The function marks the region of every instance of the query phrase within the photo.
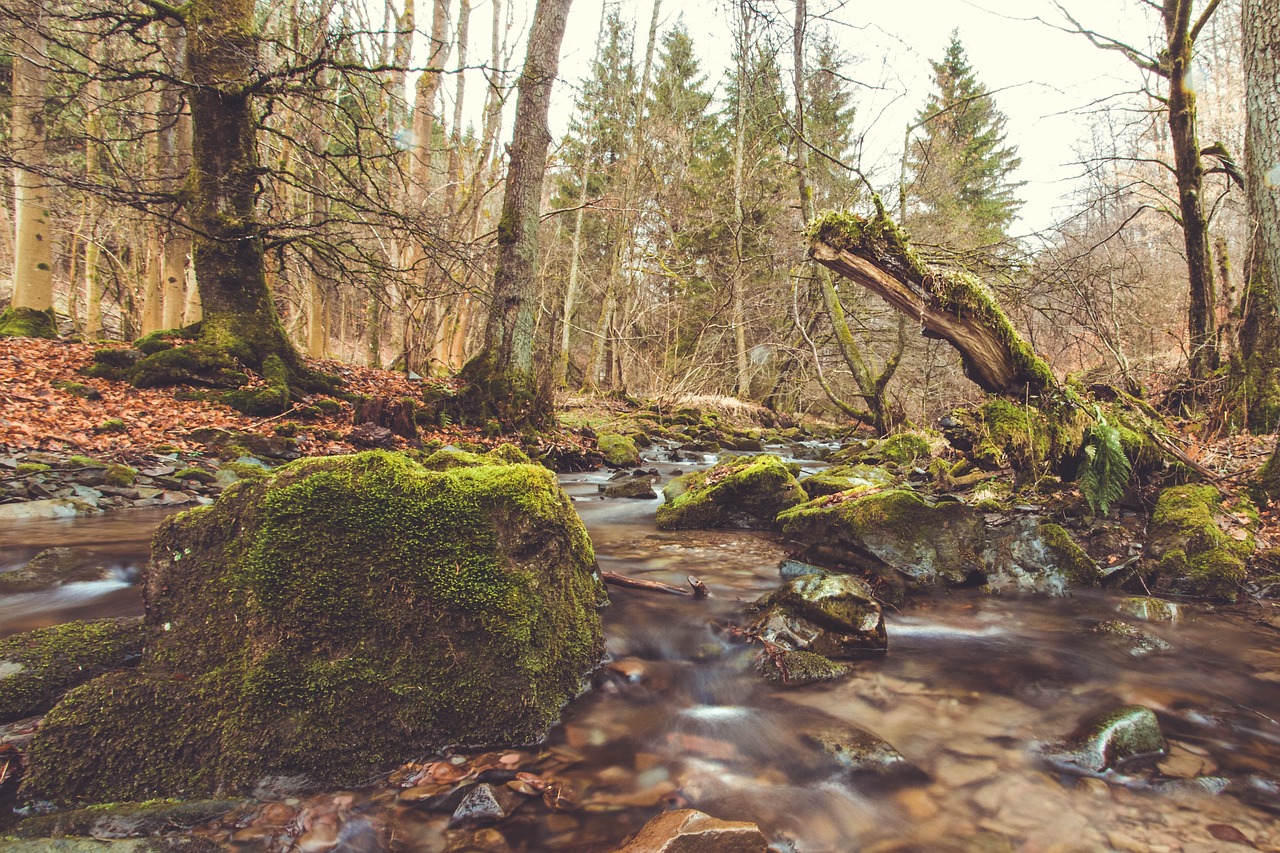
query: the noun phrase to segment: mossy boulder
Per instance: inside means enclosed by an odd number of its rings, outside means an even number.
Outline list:
[[[601,433],[597,439],[597,446],[607,465],[614,468],[633,467],[640,465],[641,460],[636,442],[630,437],[613,433]]]
[[[73,548],[57,547],[39,553],[23,566],[11,571],[0,573],[0,594],[12,594],[50,588],[69,583],[99,580],[106,577],[109,571],[93,553]]]
[[[855,465],[837,466],[802,479],[800,483],[809,497],[814,498],[846,491],[870,492],[895,486],[899,481],[898,477],[881,467],[860,463]]]
[[[11,308],[0,311],[0,337],[17,337],[53,339],[58,337],[56,318],[52,308],[41,310],[30,308]]]
[[[1101,579],[1100,569],[1064,528],[1032,516],[1014,518],[1006,525],[988,530],[983,558],[987,574],[987,590],[994,592],[1033,592],[1061,596],[1078,587],[1097,585]]]
[[[791,469],[775,455],[737,456],[706,471],[693,472],[670,481],[664,490],[665,503],[657,509],[656,522],[659,529],[749,528],[754,529],[776,528],[778,513],[808,501],[808,496],[797,481]]]
[[[779,649],[772,652],[762,652],[753,661],[754,670],[765,680],[791,687],[841,679],[850,673],[850,667],[813,652]]]
[[[375,451],[351,456],[300,460],[260,479],[230,486],[215,504],[167,519],[157,532],[144,578],[147,650],[138,670],[104,676],[72,691],[48,714],[31,747],[24,795],[56,801],[111,801],[246,792],[265,776],[287,776],[330,787],[356,784],[409,758],[454,745],[481,747],[538,742],[604,655],[598,608],[607,600],[585,529],[550,471],[530,464],[492,464],[432,471],[400,454]]]
[[[817,499],[782,513],[779,517],[783,532],[804,546],[807,556],[819,563],[833,563],[855,571],[870,571],[898,587],[956,586],[968,582],[983,571],[981,556],[985,542],[985,529],[981,512],[957,502],[932,503],[911,490],[892,489],[861,497],[842,494]]]
[[[1038,750],[1041,757],[1052,766],[1068,771],[1089,774],[1097,774],[1145,759],[1151,759],[1164,754],[1167,747],[1155,713],[1143,705],[1125,705],[1098,715],[1084,722],[1073,736],[1064,741],[1045,745]]]
[[[807,575],[796,578],[756,601],[750,608],[759,615],[749,631],[772,647],[792,651],[813,653],[828,658],[851,658],[870,652],[884,652],[887,648],[887,637],[881,608],[868,584],[852,575],[832,574],[828,575]]]
[[[1186,485],[1165,489],[1159,496],[1152,516],[1142,569],[1145,579],[1157,589],[1182,594],[1229,600],[1237,598],[1247,577],[1247,563],[1256,546],[1254,535],[1258,521],[1256,510],[1246,497],[1237,498],[1229,502],[1216,487],[1208,485]]]
[[[69,623],[10,636],[0,641],[0,725],[45,712],[67,691],[104,673],[136,662],[142,652],[144,635],[141,617]]]

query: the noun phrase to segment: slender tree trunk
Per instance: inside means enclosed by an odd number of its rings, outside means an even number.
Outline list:
[[[469,384],[470,403],[478,402],[508,425],[545,422],[550,416],[550,400],[539,386],[534,367],[534,315],[538,294],[536,277],[539,213],[550,135],[547,124],[550,99],[571,0],[538,0],[530,33],[523,72],[519,81],[515,122],[502,212],[498,226],[498,258],[483,351],[469,362],[462,374]]]
[[[163,249],[160,266],[163,309],[161,319],[161,328],[172,329],[181,326],[185,297],[186,269],[190,243],[187,231],[176,219],[179,214],[178,206],[168,205],[163,233]],[[161,97],[161,119],[164,124],[159,137],[160,169],[169,191],[177,192],[183,177],[190,167],[190,119],[185,110],[177,86],[165,85]],[[166,22],[164,40],[167,65],[175,71],[180,70],[185,48],[185,34],[182,28],[171,22]]]
[[[752,84],[747,78],[750,51],[752,44],[750,9],[746,0],[739,0],[740,19],[737,32],[738,72],[738,97],[735,118],[735,135],[733,169],[733,194],[735,223],[734,268],[732,279],[731,314],[736,360],[735,394],[742,398],[748,397],[750,382],[745,332],[744,289],[743,271],[745,250],[745,234],[746,218],[742,201],[745,188],[744,173],[747,92]]]
[[[1219,352],[1216,324],[1216,297],[1207,218],[1203,201],[1203,168],[1197,131],[1196,95],[1188,80],[1194,55],[1191,33],[1192,0],[1167,0],[1163,9],[1167,40],[1167,63],[1169,86],[1168,113],[1190,286],[1188,322],[1191,376],[1198,379],[1208,378],[1218,366]]]
[[[2,317],[16,319],[24,314],[25,320],[12,326],[0,325],[0,332],[50,337],[57,336],[52,316],[53,294],[53,235],[51,227],[50,195],[46,180],[39,172],[46,162],[45,140],[46,64],[47,43],[42,28],[43,4],[38,2],[21,3],[21,19],[25,25],[16,26],[13,35],[11,152],[24,165],[14,169],[14,216],[15,224],[13,286],[10,308]],[[34,312],[48,312],[43,319],[33,316]]]
[[[101,113],[103,101],[103,88],[101,79],[92,74],[86,83],[85,154],[85,180],[91,190],[85,194],[84,265],[85,313],[84,335],[87,340],[101,340],[104,336],[102,306],[103,290],[99,267],[98,225],[102,206],[100,196],[92,190],[101,180],[102,159],[105,153],[101,140],[103,131]],[[90,48],[92,61],[100,60],[101,42],[96,41]],[[78,288],[78,283],[73,280],[70,287]]]
[[[435,102],[440,87],[444,63],[448,60],[450,45],[447,36],[448,0],[433,0],[433,9],[427,66],[419,76],[416,87],[414,110],[414,144],[411,171],[412,180],[411,201],[419,206],[424,203],[431,184],[432,150],[435,128]]]
[[[447,170],[446,197],[446,209],[452,223],[457,209],[457,199],[461,181],[462,147],[462,126],[464,111],[467,54],[471,5],[470,0],[460,0],[456,34],[457,44],[457,65],[459,70],[457,76],[451,138]]]

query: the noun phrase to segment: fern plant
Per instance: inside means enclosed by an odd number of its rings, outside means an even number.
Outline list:
[[[1095,409],[1095,423],[1090,427],[1083,450],[1084,458],[1079,477],[1081,491],[1095,514],[1107,516],[1112,505],[1122,497],[1133,467],[1124,451],[1119,430],[1106,422],[1099,410]]]

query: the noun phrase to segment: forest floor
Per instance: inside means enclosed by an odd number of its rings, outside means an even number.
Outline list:
[[[81,371],[104,344],[21,339],[0,339],[0,453],[17,456],[32,452],[82,454],[106,461],[130,463],[153,453],[157,447],[198,454],[204,445],[190,436],[195,429],[214,428],[273,437],[282,432],[295,436],[299,454],[312,456],[350,453],[363,448],[350,440],[354,409],[350,402],[333,397],[326,414],[311,407],[324,396],[309,398],[282,415],[266,418],[246,416],[221,403],[199,398],[190,387],[139,389],[122,382],[86,377]],[[1216,484],[1225,492],[1242,491],[1274,447],[1274,436],[1244,434],[1222,437],[1198,436],[1193,424],[1183,424],[1179,434],[1181,446],[1190,457],[1220,475]],[[333,360],[306,360],[310,366],[341,377],[345,394],[421,399],[425,383],[396,372],[353,366]],[[610,423],[625,423],[630,406],[624,401],[591,397],[571,397],[560,401],[564,426],[608,428]],[[486,435],[480,428],[455,425],[422,429],[419,440],[429,443],[494,446],[504,440],[502,436]],[[726,398],[683,398],[677,404],[717,411],[722,418],[739,426],[758,425],[759,407]],[[1261,509],[1260,546],[1280,545],[1280,505]],[[592,441],[566,430],[562,437],[589,447]]]

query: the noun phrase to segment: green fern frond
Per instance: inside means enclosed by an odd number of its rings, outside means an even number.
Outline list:
[[[1095,514],[1107,516],[1112,505],[1122,497],[1132,471],[1132,465],[1124,451],[1119,430],[1100,417],[1097,422],[1091,427],[1083,450],[1084,456],[1079,479],[1081,491]]]

